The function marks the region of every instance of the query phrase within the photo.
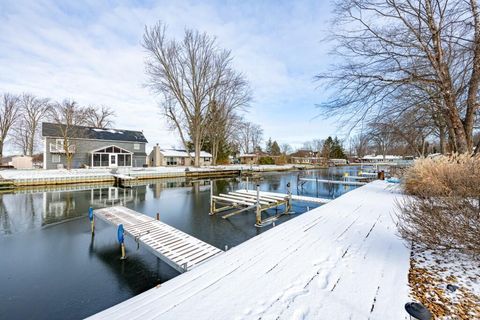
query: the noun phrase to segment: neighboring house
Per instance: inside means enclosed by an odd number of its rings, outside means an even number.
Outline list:
[[[71,134],[69,147],[73,155],[71,168],[79,168],[83,167],[100,168],[135,167],[141,167],[146,164],[146,158],[145,145],[148,142],[142,132],[138,131],[111,129],[103,129],[91,127],[75,126],[70,129]],[[44,153],[44,169],[54,169],[68,166],[63,145],[62,125],[51,123],[42,123],[42,136],[45,144]]]
[[[319,152],[308,150],[299,150],[289,155],[291,163],[294,164],[312,164],[310,165],[320,164],[324,165],[326,164],[325,159],[320,156]]]
[[[337,159],[333,158],[328,160],[329,164],[330,164],[334,166],[343,165],[347,165],[348,163],[347,159]]]
[[[26,169],[32,169],[33,167],[33,158],[29,156],[17,155],[19,156],[7,156],[2,158],[2,160],[1,167],[5,168]]]
[[[258,153],[244,154],[240,154],[238,157],[240,164],[252,165],[256,165],[260,163],[262,163],[262,158],[263,160],[268,159],[273,159],[273,161],[277,162],[280,157],[281,156],[276,156],[263,152],[256,152]]]
[[[33,161],[33,157],[29,156],[16,156],[12,158],[12,166],[16,169],[33,169],[34,166]]]
[[[157,144],[153,149],[148,157],[148,165],[152,167],[165,166],[190,166],[194,165],[195,152],[190,152],[190,157],[186,150],[178,149],[163,149]],[[209,153],[201,150],[200,155],[200,166],[206,166],[211,165],[212,161],[212,155]]]
[[[364,163],[390,163],[395,162],[399,160],[403,160],[401,156],[390,155],[386,155],[385,157],[382,155],[375,155],[377,156],[372,155],[368,155],[366,156],[365,156],[360,160]]]

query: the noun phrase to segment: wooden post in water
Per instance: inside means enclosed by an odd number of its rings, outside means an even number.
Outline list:
[[[210,211],[209,215],[213,215],[215,212],[213,196],[213,182],[214,181],[210,180]]]
[[[287,208],[286,213],[290,212],[291,206],[292,197],[291,190],[291,186],[289,181],[287,184],[287,193],[288,197],[287,204]]]
[[[156,220],[160,220],[160,214],[158,211],[156,214]]]
[[[261,225],[261,218],[260,201],[260,195],[259,186],[257,183],[256,188],[257,193],[256,198],[256,223],[257,225]]]
[[[249,178],[247,175],[246,180],[246,189],[248,192],[249,188]]]

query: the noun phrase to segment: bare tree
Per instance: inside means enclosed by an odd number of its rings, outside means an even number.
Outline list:
[[[263,130],[260,125],[256,124],[252,124],[251,127],[251,143],[252,149],[255,153],[256,152],[260,149],[260,144],[262,143],[263,139]]]
[[[85,116],[85,125],[90,127],[101,128],[105,129],[106,128],[111,128],[114,122],[112,118],[115,117],[115,113],[110,107],[102,105],[101,107],[95,106],[90,106],[86,109]]]
[[[16,137],[15,142],[21,149],[24,155],[32,156],[35,150],[39,140],[39,125],[43,119],[45,119],[48,114],[50,108],[49,99],[39,98],[31,94],[23,93],[19,99],[21,110],[21,112],[18,123],[15,127]]]
[[[388,109],[395,108],[399,91],[418,90],[425,91],[429,101],[438,100],[435,111],[444,117],[455,152],[471,152],[473,148],[472,132],[476,112],[479,108],[478,98],[480,78],[480,17],[476,0],[446,0],[442,1],[426,0],[346,0],[336,2],[336,29],[334,38],[339,42],[334,53],[343,57],[344,61],[341,65],[335,65],[335,70],[318,76],[337,88],[331,100],[321,105],[330,114],[345,115],[346,119],[357,123],[379,113],[388,114]],[[425,101],[412,101],[412,107]]]
[[[149,77],[149,81],[147,85],[163,98],[163,114],[169,121],[172,127],[176,128],[185,147],[188,151],[188,138],[192,141],[195,151],[195,166],[200,166],[200,152],[205,139],[209,116],[212,106],[211,96],[226,79],[231,68],[231,59],[229,51],[219,49],[214,38],[194,30],[185,30],[184,38],[180,41],[168,39],[166,35],[166,27],[160,22],[151,28],[146,27],[143,39],[143,46],[147,50],[146,71]]]
[[[20,108],[19,97],[8,93],[3,93],[3,101],[0,111],[0,162],[3,157],[3,150],[4,146],[9,134],[12,127],[18,119],[20,112]]]
[[[288,143],[284,143],[280,145],[280,147],[282,154],[287,155],[287,154],[292,152],[293,149],[292,148]]]
[[[86,122],[86,115],[87,111],[79,106],[75,101],[64,100],[63,102],[54,104],[50,110],[50,114],[49,114],[51,121],[57,125],[59,134],[62,140],[62,144],[61,147],[67,163],[67,169],[71,168],[73,157],[76,151],[76,144],[75,142],[80,130],[79,126],[84,126]]]
[[[221,143],[227,143],[232,141],[236,128],[241,121],[236,112],[243,110],[248,104],[251,99],[250,91],[247,82],[242,75],[236,73],[231,69],[224,81],[216,89],[211,92],[210,98],[211,108],[208,116],[206,136],[211,145],[212,160],[212,164],[216,166],[219,148]]]
[[[361,132],[351,138],[350,140],[350,144],[356,156],[360,158],[364,157],[367,153],[368,152],[369,140],[369,135],[363,132]]]
[[[240,120],[238,124],[236,129],[235,140],[236,140],[241,152],[247,154],[252,152],[256,152],[261,143],[263,139],[263,130],[260,125],[249,122],[244,120]]]

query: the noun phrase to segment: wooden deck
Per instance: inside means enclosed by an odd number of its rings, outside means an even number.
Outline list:
[[[125,234],[130,236],[136,241],[162,260],[180,272],[188,271],[211,258],[218,255],[223,251],[181,231],[175,228],[153,218],[122,206],[117,206],[94,210],[94,216],[104,221],[117,227],[122,224],[125,230]]]

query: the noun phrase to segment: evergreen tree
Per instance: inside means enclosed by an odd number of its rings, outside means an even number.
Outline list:
[[[272,142],[271,138],[269,138],[266,144],[266,150],[265,148],[266,153],[271,154],[272,152]]]
[[[277,142],[275,141],[273,141],[271,148],[271,154],[276,156],[281,154],[281,151],[279,146]]]
[[[330,157],[336,159],[346,159],[346,157],[341,141],[336,137],[335,137],[332,143],[332,148],[330,152]]]
[[[329,136],[324,142],[322,149],[321,154],[322,157],[328,159],[331,157],[331,152],[333,145],[333,139]]]

